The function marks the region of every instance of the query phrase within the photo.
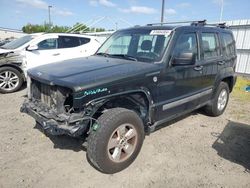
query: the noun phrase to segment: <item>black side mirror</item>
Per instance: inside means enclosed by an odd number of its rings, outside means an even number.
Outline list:
[[[184,52],[180,54],[179,55],[174,57],[173,60],[172,65],[175,66],[187,65],[191,65],[195,64],[195,54],[191,52]]]

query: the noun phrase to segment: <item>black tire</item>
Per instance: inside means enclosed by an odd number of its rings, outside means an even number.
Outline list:
[[[0,69],[0,93],[11,93],[19,90],[23,83],[24,82],[22,74],[16,69],[12,67],[1,67]],[[6,73],[7,72],[11,73],[12,76],[16,75],[14,76],[18,77],[16,79],[15,78],[16,82],[12,82],[14,86],[12,87],[7,87],[11,85],[6,85],[6,87],[3,87],[1,84],[3,84],[4,80],[3,82],[3,77],[5,77]]]
[[[229,98],[229,88],[227,83],[223,82],[221,82],[218,87],[214,96],[211,102],[211,104],[207,105],[204,109],[206,113],[207,114],[214,117],[221,115],[225,110],[227,106]],[[227,96],[225,100],[225,105],[223,105],[223,108],[220,108],[218,107],[219,97],[222,92],[226,91],[224,92],[226,92],[226,96]]]
[[[108,110],[101,115],[97,120],[98,126],[94,125],[90,134],[86,141],[88,142],[87,149],[87,156],[91,164],[98,170],[104,173],[111,174],[118,172],[128,167],[135,159],[139,153],[143,143],[144,137],[144,127],[142,121],[137,114],[133,111],[122,108],[114,108]],[[128,158],[125,157],[126,160],[117,162],[112,160],[111,150],[108,149],[109,144],[111,139],[113,139],[112,135],[122,126],[125,124],[132,125],[137,134],[135,143],[133,148],[134,148],[130,155],[127,156]],[[126,135],[129,131],[124,135],[124,139]],[[124,154],[126,155],[125,149]],[[118,148],[114,148],[114,150]]]

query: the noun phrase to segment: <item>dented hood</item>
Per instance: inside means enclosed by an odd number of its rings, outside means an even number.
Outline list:
[[[0,54],[9,53],[9,52],[13,52],[13,49],[6,49],[0,48]]]
[[[127,60],[115,58],[109,58],[101,56],[92,56],[90,57],[73,59],[60,62],[37,67],[32,69],[28,71],[29,76],[44,83],[54,85],[58,85],[70,88],[75,91],[82,90],[87,88],[96,86],[107,83],[111,83],[124,78],[128,79],[136,75],[140,74],[144,75],[144,73],[153,72],[151,71],[159,70],[159,66],[151,63],[146,63]]]

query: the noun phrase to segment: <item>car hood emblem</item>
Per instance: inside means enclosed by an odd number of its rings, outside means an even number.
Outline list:
[[[43,74],[41,72],[37,72],[37,74],[39,77]]]

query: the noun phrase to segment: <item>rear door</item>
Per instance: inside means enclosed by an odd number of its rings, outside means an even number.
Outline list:
[[[208,31],[204,29],[200,34],[201,52],[201,61],[200,66],[201,64],[203,71],[203,83],[204,88],[209,89],[213,89],[218,72],[222,69],[225,63],[224,59],[221,52],[221,44],[219,36],[219,33],[214,30],[208,30]],[[205,96],[200,99],[200,103],[204,103],[210,99],[211,95],[207,95],[209,96]]]
[[[93,39],[87,37],[75,36],[60,35],[58,41],[58,47],[60,51],[60,53],[63,59],[69,59],[83,57],[89,56],[94,54],[100,45],[98,42]]]

